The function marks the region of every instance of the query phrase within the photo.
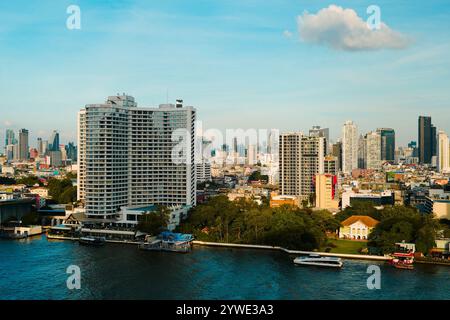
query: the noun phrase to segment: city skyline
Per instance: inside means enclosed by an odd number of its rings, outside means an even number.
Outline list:
[[[73,115],[88,103],[117,92],[124,92],[138,98],[141,106],[153,106],[180,98],[199,109],[199,118],[209,128],[277,128],[283,131],[306,131],[313,125],[329,128],[331,137],[336,139],[344,122],[352,119],[364,133],[383,126],[395,129],[398,145],[405,145],[412,140],[417,141],[416,122],[419,115],[431,116],[437,129],[450,132],[450,116],[445,111],[450,100],[449,85],[449,13],[442,9],[446,1],[433,1],[434,6],[425,8],[419,4],[395,4],[379,0],[382,20],[392,31],[411,40],[398,49],[375,42],[376,49],[353,50],[343,46],[334,47],[311,40],[311,30],[299,24],[298,18],[320,17],[320,10],[331,10],[329,1],[308,2],[270,1],[260,4],[238,2],[193,4],[185,1],[164,2],[122,1],[116,3],[79,1],[82,22],[80,30],[67,30],[66,25],[68,1],[55,5],[49,1],[33,4],[18,2],[0,4],[0,17],[4,23],[0,31],[0,59],[9,66],[1,71],[0,84],[4,89],[0,130],[2,145],[6,128],[30,130],[30,141],[36,141],[37,137],[49,137],[54,129],[60,131],[62,143],[76,140],[76,122]],[[355,11],[361,21],[366,21],[368,2],[335,1],[336,6]],[[345,15],[333,10],[344,20]],[[332,26],[332,32],[340,26]]]

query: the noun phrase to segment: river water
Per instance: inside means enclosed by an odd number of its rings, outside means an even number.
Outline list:
[[[292,263],[293,257],[281,252],[239,249],[195,247],[191,254],[183,254],[140,251],[133,245],[108,244],[103,247],[86,247],[70,241],[49,241],[44,236],[18,241],[0,240],[0,299],[184,299],[296,299],[302,300],[315,299],[450,299],[450,266],[416,265],[415,270],[398,270],[380,262],[345,260],[344,268],[340,270],[296,266]],[[72,265],[80,266],[81,274],[81,290],[68,290],[66,280],[70,275],[65,270]],[[367,286],[368,267],[375,264],[381,268],[381,289],[369,290]]]

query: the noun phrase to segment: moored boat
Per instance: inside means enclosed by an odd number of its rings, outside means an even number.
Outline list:
[[[341,259],[337,257],[323,257],[319,255],[313,255],[315,254],[304,257],[298,257],[294,259],[294,263],[297,265],[310,266],[327,267],[336,268],[342,268],[343,264],[342,259]]]
[[[396,268],[401,269],[407,269],[411,270],[414,269],[414,259],[415,245],[402,242],[403,243],[396,243],[396,248],[395,252],[391,254],[391,260],[389,260],[389,264],[390,264]]]
[[[80,237],[79,240],[79,244],[84,245],[97,246],[101,246],[105,244],[106,243],[106,239],[103,237],[86,236],[84,237]]]
[[[193,236],[188,234],[172,233],[168,232],[164,232],[155,238],[147,237],[145,242],[139,244],[139,249],[151,251],[163,251],[170,252],[187,253],[191,251],[192,247]]]

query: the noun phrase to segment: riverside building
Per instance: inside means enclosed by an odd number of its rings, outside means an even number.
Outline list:
[[[196,184],[194,154],[194,143],[196,111],[193,107],[183,105],[180,99],[176,104],[163,104],[156,108],[142,108],[137,106],[134,97],[125,94],[108,97],[104,104],[89,104],[78,113],[78,199],[84,203],[87,218],[111,219],[120,218],[121,208],[154,205],[191,207],[196,205]]]

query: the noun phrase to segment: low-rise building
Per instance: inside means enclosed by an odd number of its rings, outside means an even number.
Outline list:
[[[379,221],[368,216],[362,216],[356,215],[348,218],[342,222],[339,232],[339,238],[346,239],[363,240],[367,240],[369,235],[379,222]]]

